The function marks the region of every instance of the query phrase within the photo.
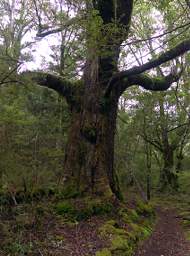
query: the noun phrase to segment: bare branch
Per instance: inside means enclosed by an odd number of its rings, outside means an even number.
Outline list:
[[[139,135],[148,143],[152,145],[158,150],[161,152],[163,152],[163,150],[162,146],[158,141],[149,139],[148,137],[142,134]]]
[[[185,126],[189,126],[190,124],[189,122],[188,122],[181,124],[175,127],[170,129],[170,130],[167,131],[168,133],[178,129]]]
[[[7,79],[10,79],[12,75],[13,74],[16,72],[22,63],[21,62],[14,66],[7,74],[6,72],[5,76],[0,80],[0,85],[7,84],[8,83]],[[10,81],[12,80],[8,80]],[[14,79],[15,81],[15,78]]]
[[[75,17],[71,19],[70,19],[60,26],[60,27],[50,30],[43,29],[43,27],[41,27],[41,28],[38,32],[36,36],[41,38],[45,37],[49,35],[55,34],[63,31],[65,28],[77,23],[80,19],[81,20],[81,16],[79,19],[78,15],[77,17]],[[49,29],[49,28],[50,27],[46,28]]]
[[[161,34],[154,36],[142,39],[133,40],[129,42],[123,44],[122,46],[132,45],[137,44],[139,43],[148,41],[160,38],[164,36],[172,33],[178,30],[178,29],[185,28],[190,26],[190,22],[183,24],[170,30],[166,31],[165,31]]]

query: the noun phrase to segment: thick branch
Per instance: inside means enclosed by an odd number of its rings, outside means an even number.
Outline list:
[[[73,96],[74,92],[73,87],[73,83],[70,82],[58,76],[51,74],[40,72],[25,72],[21,75],[24,77],[29,78],[36,83],[41,86],[49,88],[57,92],[61,95],[65,97],[68,103],[71,103],[72,101]]]
[[[164,91],[168,89],[174,81],[175,82],[179,80],[179,75],[177,75],[169,74],[168,76],[164,77],[152,77],[147,74],[139,74],[137,75],[131,76],[125,81],[127,81],[126,85],[124,82],[121,86],[121,92],[122,92],[127,88],[133,85],[137,85],[142,87],[147,90],[156,91]]]
[[[140,66],[134,67],[125,71],[122,71],[114,75],[111,79],[109,83],[106,91],[106,95],[111,92],[112,88],[119,82],[122,82],[124,78],[133,78],[135,81],[135,76],[136,76],[146,71],[159,66],[164,63],[173,59],[181,55],[190,50],[190,39],[189,39],[182,42],[172,49],[167,51],[163,53],[158,57]],[[163,83],[163,88],[162,85],[158,86],[155,87],[146,85],[144,88],[150,90],[164,90],[168,89],[171,84],[172,83],[168,84]],[[171,79],[171,74],[166,80],[169,78],[170,81]],[[135,84],[139,84],[137,83],[135,82]]]
[[[173,75],[175,74],[169,74],[168,76],[164,77],[151,77],[150,75],[146,74],[137,74],[139,75],[129,76],[127,79],[127,77],[122,81],[118,81],[118,82],[114,84],[114,86],[118,92],[119,96],[120,95],[128,88],[134,85],[140,86],[145,89],[147,90],[154,91],[164,91],[168,89],[171,85],[174,82],[178,81],[180,77],[181,74]],[[114,87],[108,87],[108,88],[105,94],[105,97],[108,97],[111,92],[111,89]]]
[[[166,52],[161,54],[159,57],[144,64],[140,66],[131,68],[131,69],[124,71],[120,72],[120,73],[115,75],[115,79],[117,77],[121,79],[122,78],[126,76],[130,76],[142,73],[153,68],[157,67],[162,64],[175,58],[181,55],[190,50],[190,39],[182,42],[172,49],[167,51]]]

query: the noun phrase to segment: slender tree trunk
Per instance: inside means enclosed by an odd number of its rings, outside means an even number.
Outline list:
[[[167,187],[171,187],[174,190],[178,190],[178,177],[174,171],[174,152],[176,148],[170,144],[168,136],[168,123],[167,116],[164,109],[164,95],[161,95],[163,96],[159,99],[160,111],[160,117],[162,133],[162,147],[163,163],[164,165],[160,175],[160,184],[161,190],[165,190]]]
[[[176,171],[178,173],[180,173],[182,171],[183,165],[183,159],[184,159],[182,151],[181,153],[180,151],[177,155]]]
[[[168,147],[163,153],[164,166],[161,172],[160,181],[161,186],[161,190],[167,189],[165,188],[169,186],[174,190],[178,190],[178,177],[176,173],[174,171],[174,151],[172,148]]]
[[[150,174],[151,170],[148,170],[147,179],[147,200],[149,201],[151,198],[151,175]]]

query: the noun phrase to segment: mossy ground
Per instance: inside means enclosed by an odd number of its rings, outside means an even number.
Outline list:
[[[151,232],[151,222],[153,214],[152,207],[137,201],[136,208],[130,209],[124,205],[109,199],[103,199],[90,198],[57,200],[45,198],[44,200],[36,201],[29,203],[18,204],[17,206],[2,205],[0,212],[0,255],[13,255],[17,256],[28,255],[52,255],[56,256],[63,255],[81,255],[88,256],[92,255],[101,256],[108,256],[112,255],[117,256],[131,255],[138,241],[148,236]]]
[[[151,234],[152,230],[152,226],[154,218],[154,212],[152,206],[144,203],[138,200],[137,204],[136,209],[128,209],[124,207],[119,210],[118,213],[117,218],[106,222],[100,227],[99,232],[100,236],[105,239],[106,238],[110,240],[110,246],[96,253],[96,256],[104,256],[108,255],[117,256],[129,256],[133,255],[134,250],[139,242],[146,238]]]

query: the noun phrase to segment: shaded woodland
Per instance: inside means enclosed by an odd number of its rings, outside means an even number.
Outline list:
[[[137,243],[151,235],[156,218],[154,206],[176,208],[188,239],[190,233],[189,190],[190,178],[190,46],[190,4],[188,0],[173,1],[119,0],[39,0],[0,0],[0,150],[0,255],[76,255],[117,256],[134,255]]]

